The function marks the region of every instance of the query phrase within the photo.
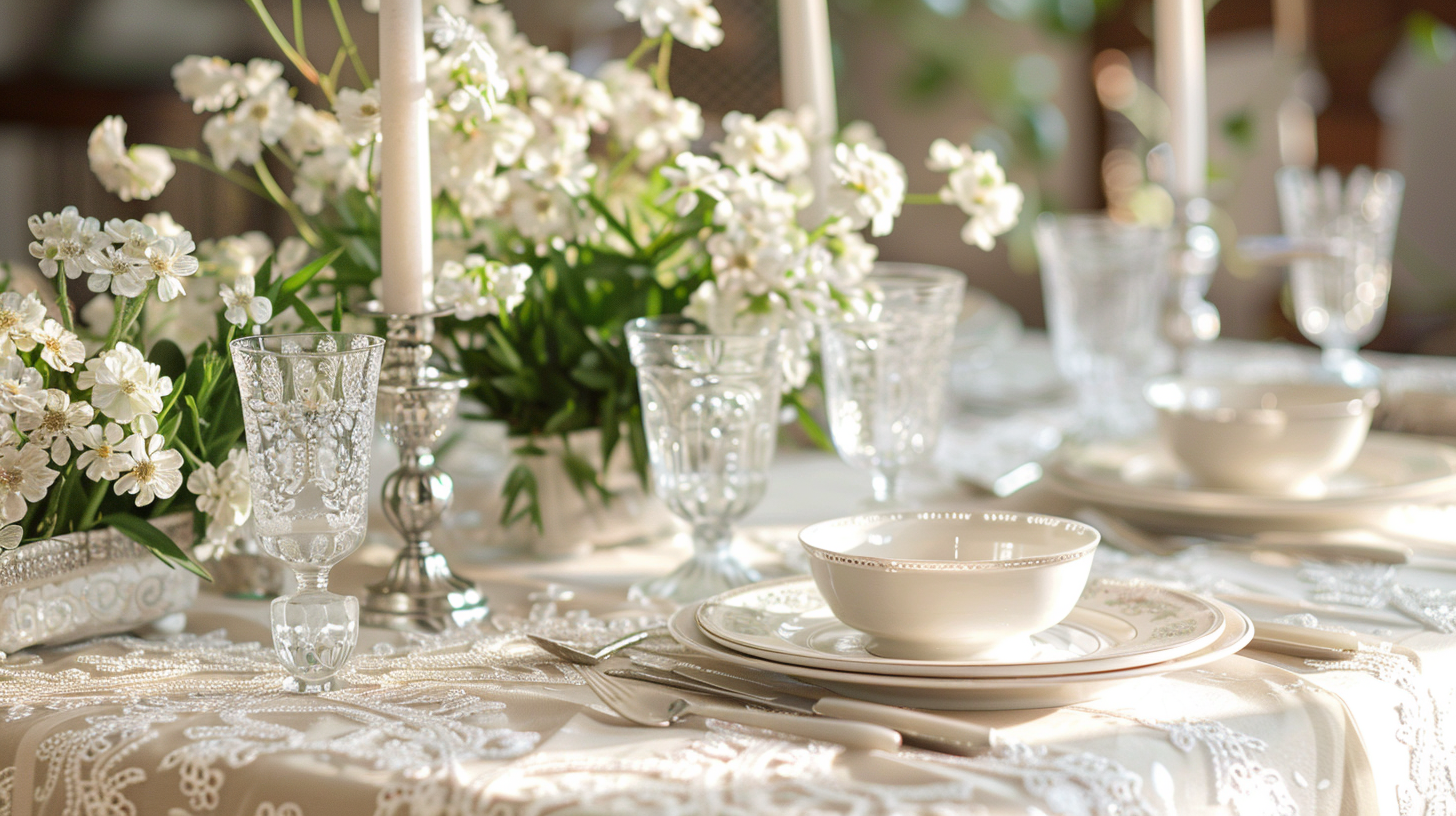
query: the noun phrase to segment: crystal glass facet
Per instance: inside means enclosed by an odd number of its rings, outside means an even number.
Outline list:
[[[631,360],[637,369],[643,420],[655,489],[670,511],[692,526],[694,555],[671,574],[636,585],[636,593],[688,603],[760,579],[758,574],[731,553],[732,524],[755,507],[765,494],[768,468],[774,456],[781,394],[780,340],[776,331],[736,335],[711,335],[701,325],[682,317],[641,318],[626,325]]]
[[[827,410],[832,439],[841,458],[851,465],[871,471],[876,504],[893,504],[897,497],[897,479],[903,468],[931,454],[938,438],[946,392],[953,334],[964,296],[964,276],[953,270],[924,265],[880,263],[866,280],[875,297],[865,313],[849,312],[830,318],[823,327],[822,352]]]
[[[1161,228],[1117,222],[1101,214],[1045,214],[1038,219],[1034,234],[1040,262],[1047,325],[1057,369],[1076,391],[1080,424],[1077,433],[1088,438],[1132,436],[1152,428],[1153,412],[1142,400],[1141,387],[1147,379],[1172,363],[1171,352],[1159,334],[1169,279],[1168,258],[1170,234]]]
[[[284,562],[296,575],[298,592],[272,601],[270,612],[275,651],[291,676],[285,685],[289,690],[311,692],[333,688],[335,674],[344,666],[358,638],[359,605],[356,598],[327,591],[329,570],[361,545],[367,528],[369,472],[376,400],[384,340],[369,335],[329,333],[245,337],[230,344],[241,396],[249,455],[255,529],[262,551]]]
[[[1297,325],[1302,335],[1322,349],[1322,365],[1330,376],[1354,386],[1375,385],[1380,378],[1378,369],[1360,358],[1356,351],[1376,335],[1383,324],[1391,281],[1391,259],[1405,182],[1399,173],[1358,168],[1343,183],[1335,170],[1326,167],[1317,174],[1308,168],[1285,167],[1276,174],[1281,217],[1287,237],[1322,244],[1329,256],[1292,260],[1290,267],[1290,287]]]

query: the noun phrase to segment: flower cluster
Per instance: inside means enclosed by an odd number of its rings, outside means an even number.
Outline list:
[[[234,448],[221,465],[203,464],[187,478],[187,489],[196,496],[197,509],[208,517],[202,541],[194,548],[195,555],[204,560],[215,558],[228,551],[238,538],[243,526],[250,519],[252,507],[248,455],[245,448]]]
[[[723,41],[720,17],[710,0],[616,0],[618,12],[641,25],[645,39],[626,59],[607,62],[590,76],[574,69],[566,56],[532,44],[498,2],[448,0],[426,4],[424,26],[435,243],[435,299],[455,312],[436,334],[461,368],[477,374],[470,395],[521,438],[633,423],[640,408],[620,332],[628,319],[682,310],[720,332],[747,323],[777,323],[786,342],[785,386],[798,389],[809,379],[815,327],[828,312],[860,306],[878,250],[865,236],[889,234],[907,201],[958,204],[970,217],[963,239],[987,248],[1017,221],[1022,197],[991,155],[937,141],[929,165],[950,176],[939,196],[908,196],[905,170],[866,124],[851,124],[831,144],[806,110],[726,115],[711,150],[695,149],[707,131],[700,106],[671,94],[668,68],[674,42],[706,50]],[[298,101],[279,63],[259,58],[240,65],[215,57],[188,56],[172,70],[177,90],[197,112],[211,115],[202,132],[214,169],[272,199],[288,214],[307,246],[298,256],[342,251],[309,290],[288,293],[315,306],[366,298],[380,275],[369,237],[378,230],[380,97],[354,52],[342,47],[328,72],[311,63],[300,43],[286,41],[262,4],[252,4],[285,55],[328,99],[328,110]],[[253,280],[266,239],[241,236],[202,250],[216,269],[227,320],[237,325],[268,320],[275,305]],[[118,120],[97,129],[115,157],[123,126]],[[360,88],[342,87],[339,70],[352,63]],[[622,435],[611,432],[603,458]],[[272,263],[283,266],[282,244]],[[340,22],[342,43],[353,40]]]
[[[29,218],[29,226],[35,240],[29,247],[43,274],[52,278],[60,274],[73,280],[86,273],[88,289],[98,293],[108,292],[119,297],[135,298],[152,289],[164,303],[185,294],[183,279],[198,272],[198,260],[191,255],[196,249],[189,232],[180,230],[164,235],[143,221],[113,219],[103,226],[94,218],[82,218],[74,207],[65,207],[60,214],[47,213]]]

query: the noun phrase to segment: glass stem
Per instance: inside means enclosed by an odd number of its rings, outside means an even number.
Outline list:
[[[898,493],[898,471],[894,469],[881,468],[874,471],[872,475],[872,485],[874,500],[877,504],[887,505],[892,503],[896,500]]]
[[[294,569],[298,591],[312,590],[321,591],[327,591],[328,580],[330,568],[324,567],[314,569]]]
[[[721,521],[699,522],[693,526],[692,534],[694,550],[694,557],[700,559],[716,559],[725,557],[731,545],[732,537],[731,525]]]

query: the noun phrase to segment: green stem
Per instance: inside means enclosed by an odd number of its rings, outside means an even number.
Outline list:
[[[148,284],[147,290],[140,296],[127,302],[124,298],[118,301],[123,307],[118,310],[119,313],[102,347],[102,351],[110,350],[125,337],[127,332],[140,316],[149,298],[156,288],[155,280]]]
[[[925,205],[944,204],[938,193],[910,193],[905,195],[903,203],[914,205]]]
[[[352,37],[338,0],[329,0],[330,9],[341,38],[342,44],[350,59],[356,74],[366,90],[373,86],[372,80],[360,56],[356,45]]]
[[[293,161],[291,157],[275,143],[267,146],[270,153],[291,173],[296,173],[298,168],[297,163]]]
[[[626,64],[630,67],[635,67],[636,63],[652,48],[660,44],[662,37],[648,38],[644,37],[642,41],[636,46],[626,59]]]
[[[302,0],[293,0],[292,6],[294,34],[294,42],[297,50],[300,56],[307,59],[303,30]]]
[[[261,0],[245,0],[262,22],[275,42],[287,57],[304,76],[306,80],[315,85],[319,84],[319,73],[309,60],[296,50],[279,28]]]
[[[65,267],[67,263],[63,261],[56,277],[57,304],[62,324],[66,330],[74,333],[75,327],[68,292],[68,280]]]
[[[658,58],[656,72],[656,80],[659,90],[666,94],[671,95],[668,77],[673,39],[672,35],[665,32],[662,36],[662,43],[658,53]]]
[[[288,215],[299,235],[311,246],[317,249],[324,246],[323,241],[309,222],[307,217],[283,191],[261,159],[253,164],[254,171],[262,185],[274,202],[280,206]]]
[[[87,504],[82,514],[80,523],[76,529],[80,530],[88,530],[94,527],[99,517],[99,508],[107,493],[107,489],[111,483],[103,480],[95,482],[88,497]]]
[[[257,182],[240,172],[233,170],[224,170],[211,160],[204,156],[194,148],[183,149],[162,145],[172,159],[195,165],[227,179],[242,188],[266,200],[271,200],[267,192]]]

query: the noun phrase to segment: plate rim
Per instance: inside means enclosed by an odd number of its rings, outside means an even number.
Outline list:
[[[1361,495],[1305,497],[1270,494],[1256,494],[1200,489],[1181,489],[1133,484],[1122,480],[1105,481],[1086,478],[1069,471],[1068,459],[1077,452],[1071,451],[1056,456],[1045,471],[1049,479],[1059,491],[1094,502],[1146,511],[1208,515],[1236,515],[1246,517],[1266,517],[1320,515],[1334,508],[1360,507],[1364,509],[1411,500],[1456,489],[1456,447],[1427,439],[1413,439],[1407,435],[1372,431],[1367,438],[1366,446],[1422,447],[1438,454],[1448,465],[1450,473],[1404,484],[1378,488]],[[1153,448],[1157,437],[1143,437],[1135,440],[1102,444],[1121,445],[1129,456]]]
[[[882,676],[905,676],[961,679],[1007,677],[1024,678],[1028,677],[1096,673],[1162,662],[1196,652],[1216,642],[1229,624],[1218,602],[1192,592],[1145,582],[1127,581],[1095,576],[1090,580],[1118,585],[1139,586],[1174,595],[1201,605],[1212,612],[1216,619],[1210,630],[1176,644],[1151,651],[1115,656],[1093,657],[1082,656],[1060,661],[973,663],[962,661],[920,661],[877,657],[872,661],[788,651],[742,643],[715,631],[705,621],[703,610],[723,597],[757,591],[771,591],[780,587],[813,582],[810,576],[789,576],[733,589],[703,601],[698,606],[693,619],[704,636],[727,649],[769,661],[825,670],[857,672]]]
[[[681,607],[668,618],[668,630],[674,640],[694,653],[746,667],[779,673],[818,685],[817,681],[843,685],[946,692],[1006,691],[1029,687],[1056,687],[1065,685],[1128,680],[1148,676],[1157,676],[1198,667],[1236,653],[1247,645],[1254,637],[1254,624],[1242,611],[1217,600],[1210,601],[1219,606],[1229,624],[1217,641],[1206,648],[1181,657],[1149,665],[1118,670],[1077,674],[1002,678],[950,678],[880,675],[810,668],[768,661],[741,654],[720,646],[703,634],[696,624],[696,612],[704,600]],[[691,636],[695,630],[701,640]]]

